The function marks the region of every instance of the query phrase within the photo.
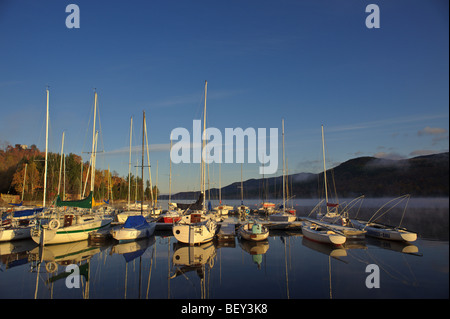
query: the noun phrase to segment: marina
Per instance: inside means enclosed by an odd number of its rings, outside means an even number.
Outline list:
[[[394,316],[419,309],[416,304],[405,307],[398,300],[449,299],[449,224],[448,3],[444,1],[380,1],[375,4],[328,0],[276,1],[148,1],[122,2],[82,1],[65,5],[47,0],[37,1],[9,1],[1,6],[0,33],[2,37],[0,89],[1,120],[0,139],[0,301],[12,302],[68,300],[72,303],[107,299],[98,311],[122,309],[113,300],[155,300],[144,304],[146,314],[156,310],[173,319],[186,315],[268,315],[271,319],[288,313],[317,315],[361,313]],[[321,307],[326,299],[375,299],[368,307],[357,305]],[[379,307],[379,300],[394,300],[392,307]],[[311,307],[313,299],[318,299],[320,308]]]
[[[435,210],[412,206],[405,225],[418,231],[419,237],[412,243],[379,239],[367,237],[363,240],[348,240],[340,245],[323,244],[306,238],[299,228],[301,222],[294,222],[291,227],[280,230],[281,225],[268,220],[264,223],[270,230],[270,236],[264,241],[248,241],[237,235],[238,226],[242,223],[238,216],[229,216],[218,224],[221,228],[213,240],[198,245],[188,245],[178,242],[170,230],[156,230],[152,236],[122,243],[109,237],[101,240],[84,240],[70,243],[40,246],[30,239],[5,242],[0,243],[1,271],[0,298],[27,299],[130,299],[251,299],[255,298],[276,299],[420,298],[448,298],[448,223],[439,230],[416,221],[417,212],[422,211],[422,218],[441,220],[449,212],[445,206]],[[368,274],[365,267],[371,263],[380,267],[381,285],[380,289],[368,289],[365,284]],[[80,288],[69,289],[66,285],[68,265],[77,265],[80,272]],[[307,213],[296,204],[300,218]],[[257,201],[248,201],[249,207],[257,207]],[[303,204],[314,201],[302,200]]]

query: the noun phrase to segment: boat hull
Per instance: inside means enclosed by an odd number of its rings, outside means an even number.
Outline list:
[[[262,226],[260,227],[262,228],[260,233],[256,233],[252,231],[253,230],[249,228],[248,224],[245,224],[238,228],[238,233],[243,239],[251,241],[262,241],[267,239],[269,235],[269,231],[266,227]]]
[[[182,214],[177,211],[171,210],[159,216],[156,222],[158,223],[165,224],[173,224],[177,222],[181,219],[182,215]]]
[[[16,240],[25,239],[27,239],[31,237],[30,231],[32,227],[17,227],[19,228],[1,229],[0,232],[0,242]]]
[[[329,230],[321,228],[316,225],[307,225],[302,225],[302,232],[305,237],[309,239],[317,242],[329,244],[340,245],[344,244],[346,240],[346,237]]]
[[[207,242],[213,239],[217,232],[217,223],[210,218],[206,218],[200,214],[190,214],[192,215],[185,216],[177,223],[173,225],[172,231],[174,236],[179,242],[191,245],[199,244]]]
[[[89,237],[89,232],[96,231],[96,230],[110,226],[112,219],[110,218],[106,218],[102,219],[95,219],[91,221],[73,225],[56,229],[42,228],[44,227],[35,228],[31,230],[31,237],[36,243],[45,245],[52,244],[57,244],[87,240]]]
[[[379,224],[374,223],[370,223],[358,220],[351,220],[351,222],[355,228],[362,229],[366,230],[368,236],[383,239],[397,241],[401,241],[412,242],[417,239],[417,234],[403,229],[396,229]]]
[[[131,241],[143,238],[151,237],[154,233],[154,232],[156,225],[155,223],[149,223],[148,226],[137,229],[138,228],[123,228],[112,230],[111,233],[112,237],[116,240],[121,241],[119,242]]]

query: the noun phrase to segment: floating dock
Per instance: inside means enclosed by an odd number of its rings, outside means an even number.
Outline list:
[[[236,224],[232,222],[225,222],[225,221],[221,223],[220,229],[217,235],[218,240],[221,241],[234,241],[236,234]]]

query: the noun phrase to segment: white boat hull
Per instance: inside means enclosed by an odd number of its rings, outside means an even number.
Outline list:
[[[27,239],[31,237],[30,233],[31,227],[32,226],[28,227],[21,227],[6,229],[0,229],[0,242],[16,240],[25,239]]]
[[[87,221],[82,223],[56,229],[45,228],[41,226],[39,228],[35,228],[31,229],[31,237],[36,243],[45,245],[52,244],[57,244],[87,240],[89,236],[89,232],[97,230],[101,228],[107,227],[112,223],[112,218],[94,218],[93,220]]]
[[[305,237],[309,239],[314,241],[328,244],[341,245],[345,243],[346,237],[338,234],[332,231],[325,228],[321,228],[320,226],[313,224],[306,223],[302,227],[302,232]]]
[[[238,230],[238,233],[243,239],[251,241],[262,241],[267,239],[269,235],[269,230],[265,227],[261,225],[261,231],[260,233],[252,231],[252,224],[247,224],[242,225]]]
[[[129,241],[150,237],[153,235],[156,225],[155,223],[149,223],[148,226],[137,229],[138,228],[123,228],[112,230],[111,233],[112,237],[117,240],[122,242],[123,241]]]
[[[417,234],[403,229],[397,229],[385,226],[380,224],[374,223],[369,223],[364,221],[356,220],[351,220],[351,222],[355,228],[367,230],[367,235],[373,237],[377,238],[398,241],[414,242],[417,238]]]
[[[201,214],[191,214],[183,217],[180,221],[173,225],[172,231],[174,236],[179,242],[191,245],[199,244],[207,242],[212,240],[216,234],[217,230],[217,223],[209,217],[199,216]]]

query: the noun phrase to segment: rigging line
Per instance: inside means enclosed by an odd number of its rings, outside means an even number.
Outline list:
[[[335,196],[335,200],[338,205],[339,203],[339,202],[337,194],[337,190],[336,186],[335,181],[334,169],[331,169],[331,173],[332,177],[333,185]]]
[[[402,202],[407,196],[409,202],[409,194],[407,194],[393,199],[389,201],[382,206],[380,208],[372,217],[373,221],[374,222],[379,219]],[[377,213],[381,211],[386,205],[396,200],[397,200],[399,200],[393,206],[389,208],[382,214],[375,219],[373,219]],[[406,206],[405,209],[406,211]],[[403,217],[402,218],[403,220]]]
[[[102,149],[104,150],[104,143],[103,139],[102,130],[100,114],[100,105],[98,97],[97,98],[97,107],[98,121],[99,127],[98,131],[100,132],[100,137]]]
[[[408,195],[406,195],[407,200],[404,208],[400,222],[398,227],[400,228],[401,224],[402,224],[403,220],[406,210],[407,207],[409,202],[410,197],[409,193]]]

